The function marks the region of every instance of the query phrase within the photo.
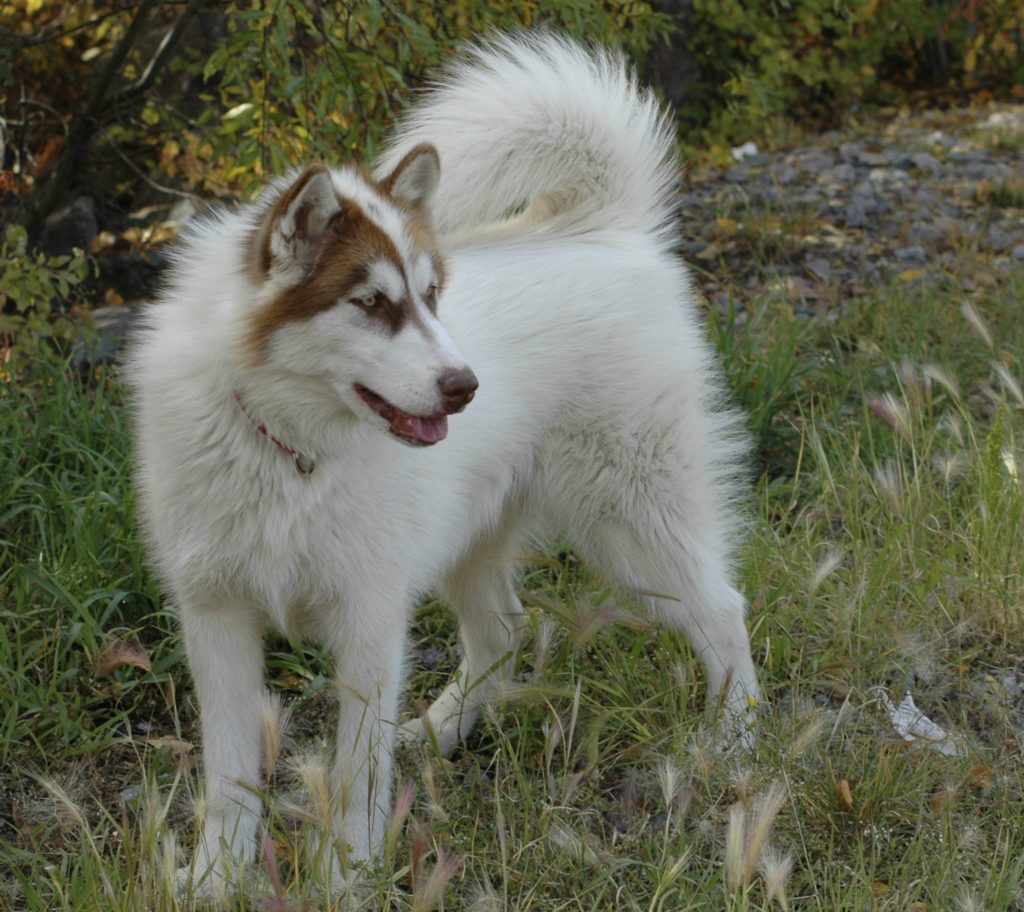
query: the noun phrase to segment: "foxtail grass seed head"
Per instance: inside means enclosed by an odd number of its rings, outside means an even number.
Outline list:
[[[556,622],[545,616],[537,625],[533,651],[533,663],[535,676],[543,672],[549,662],[557,628]]]
[[[446,822],[449,818],[444,806],[440,789],[437,784],[434,774],[434,767],[432,761],[428,760],[420,765],[420,776],[422,784],[426,793],[428,813],[432,820]]]
[[[1011,450],[1005,449],[1002,452],[1002,460],[1008,474],[1013,482],[1019,484],[1020,478],[1017,461],[1014,453]]]
[[[685,815],[692,798],[692,794],[683,776],[675,759],[671,757],[665,757],[658,764],[656,772],[662,797],[669,816],[669,821],[678,825],[678,819]]]
[[[466,912],[503,912],[505,906],[490,884],[484,881],[470,888],[466,894]]]
[[[672,757],[664,757],[658,764],[656,772],[664,804],[671,810],[677,792],[679,777],[678,767]]]
[[[965,300],[961,305],[960,310],[962,315],[971,327],[990,349],[994,348],[993,338],[990,330],[986,322],[974,306],[969,300]]]
[[[598,866],[601,861],[594,849],[577,833],[566,824],[558,820],[551,820],[546,830],[546,836],[550,845],[576,861],[580,861],[591,866]]]
[[[264,784],[269,784],[278,761],[290,713],[288,709],[284,708],[278,695],[266,693],[261,720],[261,731],[262,739]]]
[[[792,760],[799,756],[809,747],[818,740],[823,730],[826,718],[824,713],[818,712],[793,740],[786,754],[787,760]]]
[[[878,492],[889,505],[895,514],[900,514],[904,506],[904,499],[903,488],[899,473],[894,462],[890,460],[883,465],[875,468],[875,479]]]
[[[394,848],[405,822],[409,815],[413,806],[415,798],[415,786],[410,782],[405,782],[399,790],[385,832],[385,842],[389,855],[393,853]]]
[[[1017,380],[1010,372],[1006,366],[1002,361],[996,360],[992,362],[992,367],[1004,388],[1013,400],[1018,408],[1024,408],[1024,392]]]
[[[932,364],[924,365],[923,372],[924,376],[943,387],[955,402],[959,403],[961,399],[959,385],[954,377],[943,368],[937,365]]]
[[[947,413],[938,420],[937,429],[945,433],[948,433],[959,446],[965,447],[965,439],[963,422],[958,415]]]
[[[899,401],[890,393],[885,393],[881,395],[872,395],[867,398],[867,404],[870,409],[904,439],[908,443],[912,442],[912,426],[909,413],[905,403]]]
[[[751,813],[739,801],[732,806],[726,832],[725,873],[727,883],[732,889],[747,888],[768,846],[768,839],[777,817],[786,801],[786,792],[780,784],[774,782],[766,792],[756,799]]]
[[[769,848],[763,852],[758,863],[758,869],[764,881],[766,897],[769,902],[775,901],[784,912],[788,912],[788,903],[785,890],[793,869],[793,859],[791,855],[781,855],[776,850]]]
[[[176,873],[178,865],[178,850],[176,837],[173,831],[167,830],[161,836],[158,846],[158,872],[159,886],[168,896],[172,894],[176,887]]]
[[[460,871],[462,864],[460,859],[456,856],[447,854],[443,848],[439,847],[437,851],[437,861],[427,878],[415,889],[412,905],[412,912],[428,912],[435,909],[443,909],[445,889],[447,885]]]
[[[779,783],[773,783],[765,794],[759,797],[754,809],[752,824],[749,829],[749,842],[746,848],[745,859],[745,868],[748,874],[754,870],[762,854],[775,821],[786,801],[786,792]]]
[[[746,841],[746,812],[741,803],[736,803],[730,808],[725,841],[725,871],[726,883],[731,889],[736,890],[744,884],[744,848]]]
[[[927,375],[919,371],[915,365],[907,358],[903,358],[897,370],[897,375],[909,406],[918,411],[926,404],[930,397],[930,380]]]
[[[969,887],[964,887],[960,895],[958,905],[960,912],[983,912],[983,907],[979,902],[973,890]]]
[[[841,566],[843,559],[842,553],[837,549],[830,547],[825,556],[815,569],[809,584],[809,595],[813,596],[817,591],[825,580],[830,576]]]
[[[319,752],[312,751],[290,759],[289,764],[294,774],[309,797],[308,812],[313,822],[326,828],[330,826],[333,816],[330,782],[327,766]],[[343,782],[342,787],[343,794],[345,790]]]
[[[955,453],[937,454],[932,458],[932,465],[935,472],[942,477],[945,484],[949,485],[962,477],[968,464],[966,458],[961,454]]]

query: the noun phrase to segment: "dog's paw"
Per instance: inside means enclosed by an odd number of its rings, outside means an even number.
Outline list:
[[[213,868],[201,871],[191,866],[185,866],[177,869],[175,873],[175,893],[179,902],[186,903],[190,901],[201,904],[214,903],[223,904],[231,892],[228,881]]]
[[[177,869],[175,873],[175,891],[179,901],[194,901],[202,905],[211,904],[223,904],[236,892],[245,890],[247,885],[245,879],[252,876],[251,866],[223,855],[211,857],[205,851],[200,851],[192,864]]]
[[[752,697],[743,697],[721,712],[713,725],[714,743],[719,752],[726,753],[736,750],[753,752],[756,745],[756,711],[758,700]]]
[[[410,747],[421,744],[430,744],[442,757],[450,756],[461,739],[457,718],[450,718],[435,724],[429,714],[408,721],[399,726],[397,736],[399,744],[404,747]]]

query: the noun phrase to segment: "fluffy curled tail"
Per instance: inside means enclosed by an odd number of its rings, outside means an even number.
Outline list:
[[[587,50],[565,38],[544,32],[514,34],[476,45],[444,71],[440,79],[405,116],[378,165],[381,174],[390,171],[413,146],[431,142],[441,154],[441,181],[431,209],[441,234],[461,233],[517,216],[513,224],[527,231],[574,233],[611,228],[639,231],[666,242],[671,242],[674,187],[677,175],[672,125],[651,93],[638,87],[634,73],[619,53],[608,50]]]

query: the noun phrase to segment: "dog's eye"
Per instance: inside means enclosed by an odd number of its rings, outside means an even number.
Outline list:
[[[385,298],[381,292],[374,293],[351,298],[349,302],[365,309],[369,309],[379,306]]]
[[[432,283],[425,292],[425,301],[431,306],[435,305],[437,300],[439,290],[437,283]]]

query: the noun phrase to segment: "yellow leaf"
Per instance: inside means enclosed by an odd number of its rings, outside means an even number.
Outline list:
[[[903,282],[910,282],[921,277],[925,274],[925,270],[921,268],[912,268],[903,271],[898,275],[898,279]]]
[[[233,119],[241,115],[254,108],[254,104],[250,102],[246,102],[235,106],[225,113],[223,117],[225,121]]]
[[[726,235],[730,235],[736,232],[738,226],[736,221],[730,218],[717,218],[716,223],[720,234]]]
[[[853,811],[853,802],[852,791],[848,779],[842,779],[837,782],[837,788],[841,803],[847,811]]]

